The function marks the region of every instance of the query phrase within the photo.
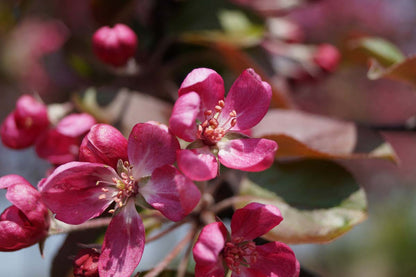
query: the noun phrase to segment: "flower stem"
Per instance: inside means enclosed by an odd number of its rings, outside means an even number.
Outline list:
[[[51,227],[48,236],[71,232],[78,231],[86,230],[90,229],[103,227],[108,226],[112,218],[110,217],[106,217],[102,218],[99,218],[91,220],[79,225],[72,225],[68,224],[55,220],[51,220]]]
[[[190,254],[192,250],[193,243],[191,242],[195,241],[196,235],[197,237],[198,231],[197,233],[195,228],[194,230],[194,233],[191,241],[188,245],[184,255],[183,256],[178,267],[177,274],[176,276],[179,277],[185,277],[187,271],[188,261],[189,263]]]
[[[146,238],[146,243],[156,240],[165,235],[169,233],[175,229],[179,227],[185,223],[189,221],[190,220],[185,219],[183,220],[175,223],[165,230],[164,230],[157,234],[147,239]]]
[[[193,226],[191,231],[187,233],[187,234],[175,247],[166,257],[150,271],[145,275],[143,276],[146,277],[155,277],[165,269],[169,264],[180,252],[191,240],[194,237],[195,233],[195,227]]]
[[[225,199],[212,206],[210,209],[214,214],[216,214],[224,209],[228,208],[229,207],[238,202],[245,202],[260,198],[248,195],[246,196],[235,196],[228,198]]]

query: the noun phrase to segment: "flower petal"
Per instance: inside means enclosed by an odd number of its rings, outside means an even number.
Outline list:
[[[220,254],[224,247],[227,237],[227,230],[222,222],[215,222],[205,226],[202,230],[195,244],[193,249],[193,253],[194,259],[196,263],[195,270],[195,276],[198,277],[212,276],[213,277],[221,277],[225,276],[225,272]]]
[[[51,163],[55,165],[59,165],[76,160],[78,157],[79,151],[79,147],[81,140],[76,137],[70,137],[62,134],[54,129],[50,129],[39,136],[36,142],[35,147],[36,152],[38,156],[49,161]]]
[[[22,149],[30,146],[34,143],[38,136],[39,136],[40,132],[35,131],[31,128],[19,128],[16,123],[14,113],[10,113],[6,118],[1,125],[0,131],[1,139],[4,145],[10,148],[15,149]]]
[[[106,165],[96,163],[80,162],[70,162],[59,167],[45,180],[40,182],[38,186],[45,204],[56,214],[56,218],[70,224],[79,224],[99,215],[110,205],[113,200],[111,195],[116,189],[113,182],[113,178],[119,178],[114,169]],[[103,189],[108,190],[104,193]]]
[[[230,112],[235,110],[237,114],[237,121],[236,125],[231,130],[244,130],[249,129],[256,125],[265,115],[269,107],[271,99],[272,93],[270,85],[268,83],[261,80],[260,76],[255,73],[253,69],[247,69],[239,76],[232,86],[225,100],[225,106],[219,118],[220,123],[228,120]]]
[[[183,95],[192,91],[198,93],[201,99],[201,116],[205,110],[209,109],[213,110],[213,109],[219,100],[224,99],[224,83],[222,77],[218,73],[211,69],[205,68],[197,68],[190,72],[182,83],[180,88],[178,92],[179,98]]]
[[[99,260],[99,272],[101,277],[121,277],[130,276],[134,271],[141,259],[143,253],[145,241],[145,232],[143,223],[139,215],[136,210],[133,199],[130,199],[124,207],[115,215],[113,217],[108,227],[105,235],[101,254]]]
[[[253,202],[240,209],[237,209],[234,213],[232,217],[231,224],[231,234],[233,238],[241,237],[247,240],[252,240],[263,235],[279,224],[283,219],[280,212],[278,208],[272,205],[266,205],[258,203]]]
[[[169,120],[169,125],[171,130],[173,134],[189,142],[195,140],[197,131],[196,126],[196,121],[197,117],[200,112],[200,106],[201,102],[200,97],[196,92],[190,92],[183,95],[177,99],[174,105],[173,110],[171,116]]]
[[[155,169],[164,165],[173,163],[176,158],[176,150],[179,149],[179,144],[176,138],[161,126],[147,123],[139,123],[134,126],[128,140],[128,155],[130,163],[133,167],[133,175],[137,180],[146,176],[150,176]]]
[[[106,164],[111,166],[116,169],[118,160],[126,161],[128,160],[127,153],[127,139],[117,129],[110,125],[106,124],[96,124],[91,129],[89,133],[84,137],[80,147],[80,156],[79,154],[80,161],[85,161],[89,162]]]
[[[60,121],[56,127],[56,130],[60,133],[66,136],[73,137],[78,137],[83,135],[88,132],[93,125],[96,124],[96,120],[90,115],[86,113],[82,113],[80,114],[71,114],[65,117]]]
[[[258,255],[256,263],[250,265],[250,267],[240,267],[242,270],[242,276],[259,276],[282,277],[295,277],[299,276],[299,272],[300,268],[299,264],[293,251],[288,246],[283,243],[279,242],[270,242],[256,247],[256,251]]]
[[[271,166],[274,160],[275,153],[278,147],[276,142],[268,139],[252,138],[246,139],[236,139],[225,141],[221,141],[216,144],[219,148],[218,157],[220,162],[227,167],[247,171],[253,172],[265,170]]]
[[[218,165],[216,157],[210,152],[209,147],[201,147],[203,148],[189,149],[177,150],[177,163],[180,170],[189,178],[196,181],[201,181],[210,180],[216,177],[218,173]]]
[[[155,170],[147,184],[139,188],[139,191],[148,203],[172,221],[178,221],[182,219],[192,211],[199,202],[201,195],[199,190],[193,183],[193,182],[180,173],[177,169],[169,165],[167,165]]]

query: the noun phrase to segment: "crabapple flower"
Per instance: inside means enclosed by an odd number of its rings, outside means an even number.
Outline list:
[[[322,44],[317,47],[317,48],[314,54],[313,55],[313,61],[323,70],[327,72],[331,72],[335,71],[339,64],[341,57],[341,55],[338,49],[334,46],[330,44]]]
[[[93,36],[92,41],[93,50],[96,56],[103,62],[110,65],[117,67],[125,65],[130,58],[134,56],[137,46],[138,42],[136,34],[127,26],[123,24],[116,24],[113,28],[106,26],[100,28],[95,32]]]
[[[17,101],[15,110],[7,116],[1,127],[1,137],[3,144],[12,149],[22,149],[30,146],[34,144],[39,135],[47,129],[49,125],[49,123],[46,105],[41,102],[31,95],[25,94],[20,97]]]
[[[35,244],[41,241],[47,236],[50,224],[50,220],[48,210],[41,200],[41,195],[27,180],[20,176],[16,175],[7,175],[0,178],[0,189],[7,189],[6,197],[13,205],[7,208],[0,216],[0,251],[15,251]]]
[[[186,141],[192,143],[185,149],[178,151],[177,160],[179,169],[191,179],[199,181],[212,179],[217,175],[218,169],[217,156],[220,163],[227,167],[247,171],[261,171],[271,166],[277,147],[276,142],[266,139],[247,137],[244,133],[249,129],[255,126],[265,115],[269,106],[272,92],[269,84],[261,80],[260,76],[255,73],[253,69],[247,69],[239,76],[232,86],[226,98],[224,100],[224,87],[223,80],[219,74],[213,70],[205,68],[198,68],[189,73],[183,82],[178,92],[179,97],[175,104],[169,121],[170,129],[173,134]]]
[[[75,277],[99,277],[98,269],[98,265],[99,257],[100,254],[97,249],[93,248],[86,248],[80,250],[74,260],[73,265],[73,272]]]
[[[93,116],[86,113],[82,113],[80,114],[72,114],[68,115],[59,121],[55,128],[52,128],[42,133],[37,140],[35,144],[35,150],[39,157],[47,160],[54,165],[60,165],[72,161],[77,160],[79,155],[79,148],[82,140],[85,135],[96,122]]]
[[[179,146],[177,139],[169,133],[166,126],[147,123],[138,123],[133,128],[127,141],[127,152],[128,160],[118,162],[117,170],[110,165],[94,162],[70,162],[59,167],[45,180],[38,185],[43,199],[47,205],[56,215],[57,219],[70,224],[80,224],[103,213],[114,202],[114,208],[110,212],[114,214],[106,232],[98,265],[100,277],[110,276],[130,276],[140,261],[143,252],[145,240],[144,226],[135,206],[135,201],[139,202],[144,201],[159,211],[169,219],[175,221],[179,221],[192,211],[199,201],[200,193],[197,187],[187,178],[171,165],[175,160],[175,154]],[[115,130],[103,125],[96,125],[92,130],[92,135],[87,135],[87,140],[94,146],[86,157],[94,161],[106,161],[100,156],[104,153],[123,148],[124,142],[121,134],[115,134]],[[96,140],[95,134],[100,134],[106,137]],[[112,139],[116,141],[112,144],[104,145]],[[91,158],[95,153],[97,157]]]
[[[258,237],[263,235],[279,224],[283,219],[279,211],[275,206],[256,203],[251,203],[242,208],[236,210],[231,220],[231,234],[229,234],[225,226],[222,222],[217,222],[206,225],[202,230],[193,248],[193,255],[196,263],[195,272],[195,277],[221,277],[226,276],[228,270],[232,271],[232,277],[237,277],[241,276],[250,277],[296,277],[299,273],[299,264],[292,250],[286,245],[280,242],[271,242],[261,245],[256,245],[253,240]]]

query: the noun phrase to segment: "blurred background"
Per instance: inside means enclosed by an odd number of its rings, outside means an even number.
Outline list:
[[[225,0],[118,0],[1,0],[0,5],[0,116],[1,122],[13,110],[18,97],[23,94],[37,94],[47,104],[74,101],[92,87],[97,91],[99,104],[105,105],[111,102],[122,88],[172,104],[182,80],[191,69],[197,67],[212,67],[224,77],[227,90],[237,75],[233,59],[240,56],[230,51],[230,60],[219,55],[217,51],[224,54],[224,43],[230,44],[249,57],[253,67],[262,69],[280,92],[274,107],[298,109],[313,114],[355,122],[358,129],[357,149],[381,137],[392,145],[399,159],[398,165],[384,160],[338,160],[352,173],[366,192],[368,200],[368,219],[343,236],[328,244],[293,245],[294,250],[304,270],[304,276],[346,276],[387,277],[416,275],[416,147],[416,134],[408,124],[416,114],[416,89],[408,84],[385,79],[371,80],[367,79],[368,57],[354,52],[354,40],[364,37],[379,37],[391,42],[407,56],[416,54],[416,2],[412,0],[313,0],[255,0],[251,1]],[[135,58],[136,71],[114,68],[101,62],[92,52],[91,37],[100,26],[125,23],[137,34],[139,43]],[[10,253],[0,253],[0,275],[17,277],[30,276],[48,276],[54,256],[66,236],[58,235],[47,240],[43,259],[36,246]],[[49,167],[47,162],[39,159],[33,149],[13,150],[0,145],[0,175],[20,174],[34,185],[44,176]],[[319,63],[314,59],[318,45],[331,44],[340,53],[326,64]],[[149,120],[140,111],[132,110],[130,118],[121,116],[122,128],[127,128],[136,122]],[[9,206],[4,191],[0,191],[0,211]],[[166,120],[170,111],[154,111],[160,121]]]

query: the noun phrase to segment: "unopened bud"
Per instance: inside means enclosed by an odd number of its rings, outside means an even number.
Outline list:
[[[85,249],[81,249],[76,256],[73,264],[74,274],[75,277],[99,277],[98,268],[98,262],[100,253],[99,253],[97,249],[91,248],[87,248]]]
[[[324,70],[328,72],[332,72],[335,71],[340,61],[341,56],[337,48],[332,45],[328,44],[322,44],[320,45],[319,45],[315,53],[314,52],[313,60],[316,64]]]
[[[106,26],[102,27],[95,32],[93,36],[92,41],[93,50],[97,57],[103,62],[111,65],[117,67],[124,66],[130,58],[134,56],[137,48],[138,40],[136,34],[127,26],[123,24],[117,24],[112,28]]]

